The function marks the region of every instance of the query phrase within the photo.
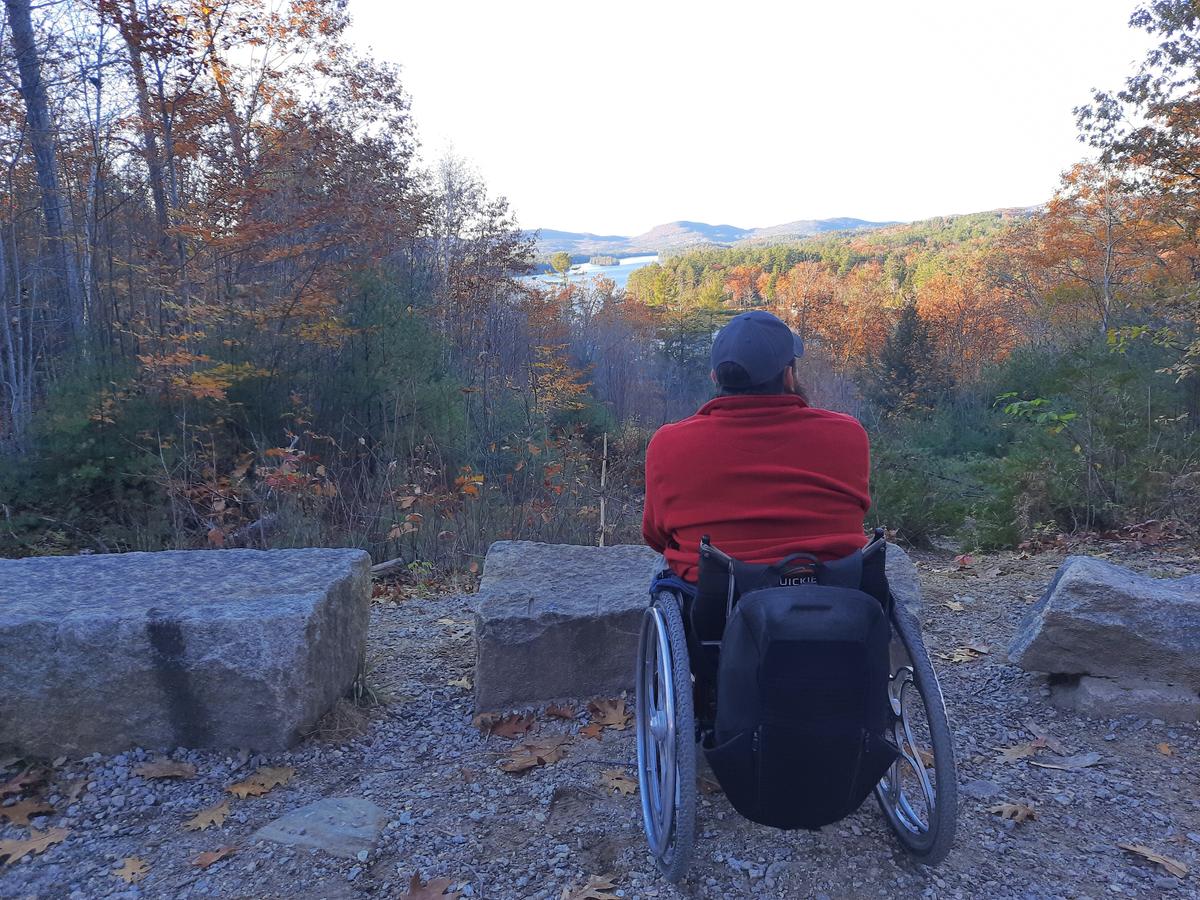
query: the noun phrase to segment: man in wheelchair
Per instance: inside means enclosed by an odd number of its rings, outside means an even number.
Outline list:
[[[804,346],[784,322],[762,310],[735,316],[718,334],[712,350],[712,376],[721,393],[688,419],[659,428],[647,450],[643,537],[666,558],[667,567],[654,580],[640,644],[637,685],[639,774],[647,838],[660,869],[673,881],[686,870],[693,828],[695,747],[698,741],[732,806],[752,821],[781,828],[817,828],[851,814],[873,790],[906,850],[929,863],[947,853],[954,828],[939,804],[922,753],[901,708],[916,667],[922,701],[936,694],[939,739],[938,788],[953,803],[953,764],[943,703],[916,625],[894,603],[887,585],[882,528],[868,544],[862,526],[868,506],[869,444],[862,426],[850,416],[810,407],[798,386],[794,365]],[[907,657],[920,658],[892,674],[894,625]],[[905,794],[898,767],[906,763],[922,792]]]

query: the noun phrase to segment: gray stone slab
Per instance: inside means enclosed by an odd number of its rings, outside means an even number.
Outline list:
[[[498,711],[565,697],[583,698],[615,694],[632,687],[634,663],[642,616],[649,600],[648,590],[659,556],[650,548],[638,545],[600,547],[507,541],[493,543],[485,559],[483,577],[475,603],[477,654],[475,678],[476,711]]]
[[[1066,558],[1041,599],[1034,605],[1022,621],[1009,648],[1009,659],[1029,671],[1141,679],[1200,688],[1200,591],[1193,576],[1181,579],[1154,579],[1100,559],[1076,556]]]
[[[362,851],[370,851],[375,847],[387,818],[387,813],[375,804],[365,799],[354,797],[334,797],[324,799],[290,811],[255,832],[251,840],[267,840],[288,845],[316,848],[338,857],[354,858]]]
[[[1051,685],[1051,702],[1059,708],[1096,718],[1109,719],[1130,715],[1160,719],[1174,723],[1194,723],[1200,720],[1200,694],[1188,686],[1130,678],[1115,679],[1089,676],[1083,676],[1076,680]]]
[[[274,551],[239,550],[163,552],[0,560],[0,747],[46,757],[120,751],[135,745],[150,748],[199,747],[280,750],[292,745],[352,685],[365,643],[370,601],[369,555],[357,550],[310,549]]]

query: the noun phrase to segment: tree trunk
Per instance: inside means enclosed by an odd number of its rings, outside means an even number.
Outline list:
[[[31,148],[34,156],[44,215],[46,235],[55,264],[72,337],[80,337],[83,325],[83,306],[82,293],[74,251],[66,242],[72,227],[70,209],[60,190],[53,129],[30,14],[30,0],[4,0],[12,36],[12,45],[19,72],[19,91],[26,108]]]

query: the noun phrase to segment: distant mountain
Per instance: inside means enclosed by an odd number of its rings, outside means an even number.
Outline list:
[[[575,256],[613,255],[626,256],[676,250],[703,245],[728,246],[747,243],[778,243],[828,232],[870,229],[899,224],[894,222],[874,222],[853,218],[841,217],[815,220],[800,220],[763,228],[743,228],[726,224],[717,225],[681,220],[657,226],[642,234],[631,237],[542,229],[538,234],[537,250],[541,254],[565,251]]]

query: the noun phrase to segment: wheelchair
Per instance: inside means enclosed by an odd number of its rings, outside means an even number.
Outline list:
[[[643,823],[649,849],[662,875],[674,883],[682,878],[690,865],[695,835],[698,745],[731,804],[746,818],[772,827],[817,829],[850,815],[872,792],[901,848],[919,863],[936,866],[950,852],[957,824],[956,769],[950,730],[940,687],[915,618],[888,590],[885,571],[886,541],[881,527],[862,550],[832,563],[797,553],[773,565],[751,565],[729,557],[704,537],[700,545],[700,577],[695,587],[665,571],[655,579],[641,629],[636,674],[636,744]]]

